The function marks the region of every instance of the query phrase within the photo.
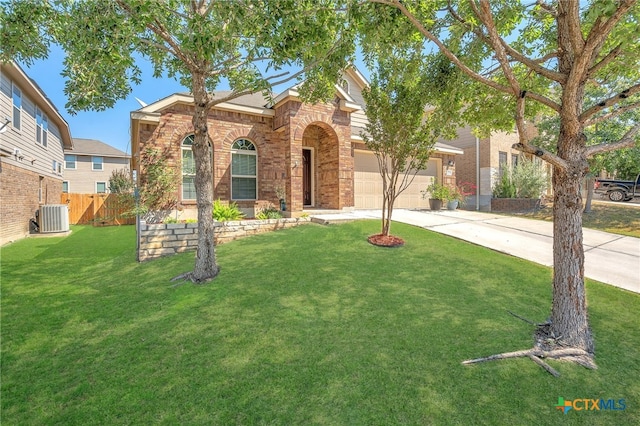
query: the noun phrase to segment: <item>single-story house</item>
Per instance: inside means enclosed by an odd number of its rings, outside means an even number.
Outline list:
[[[348,210],[356,208],[380,208],[382,203],[382,183],[375,156],[365,145],[360,135],[367,121],[361,91],[368,83],[357,69],[353,68],[346,71],[332,101],[313,105],[302,102],[294,86],[268,100],[259,94],[245,96],[215,105],[209,112],[208,127],[214,166],[214,197],[227,201],[235,201],[250,218],[258,210],[268,205],[278,206],[280,189],[284,191],[287,208],[286,214],[295,217],[313,209]],[[177,93],[131,112],[132,166],[139,180],[145,179],[140,160],[148,148],[160,150],[169,165],[180,170],[181,182],[176,195],[183,218],[195,216],[196,206],[191,146],[193,137],[192,117],[193,99],[189,94]],[[396,202],[397,208],[428,208],[428,201],[419,194],[436,178],[441,182],[455,184],[455,157],[463,151],[444,143],[438,143],[426,170],[421,170],[411,186]],[[222,97],[228,93],[215,93]]]
[[[88,194],[109,192],[109,180],[113,171],[122,170],[130,171],[130,155],[103,142],[93,139],[73,138],[73,149],[64,149],[64,171],[63,192]]]

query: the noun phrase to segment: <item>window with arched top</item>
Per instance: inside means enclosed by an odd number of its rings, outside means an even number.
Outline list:
[[[255,145],[250,141],[246,139],[238,139],[233,144],[231,150],[232,159],[231,166],[231,191],[232,199],[237,200],[253,200],[257,199],[257,153]]]
[[[181,147],[181,156],[182,160],[181,164],[182,180],[182,200],[196,200],[195,181],[195,163],[193,155],[192,147],[194,140],[194,136],[189,134],[183,141]]]
[[[342,89],[347,93],[350,94],[350,88],[349,83],[346,79],[342,79],[340,84]]]

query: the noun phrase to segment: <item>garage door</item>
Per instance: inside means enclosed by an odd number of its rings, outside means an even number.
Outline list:
[[[354,195],[355,207],[361,209],[376,209],[382,207],[382,179],[379,173],[378,163],[375,155],[369,152],[355,151],[354,158]],[[393,208],[423,208],[428,209],[429,204],[427,199],[422,199],[421,191],[425,190],[437,175],[437,171],[441,169],[441,159],[433,159],[429,161],[427,169],[419,171],[412,183],[396,200]]]

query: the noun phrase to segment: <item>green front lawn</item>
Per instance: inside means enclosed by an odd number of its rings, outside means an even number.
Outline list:
[[[556,379],[528,359],[504,360],[469,366],[459,364],[464,359],[531,347],[532,327],[506,313],[507,309],[538,322],[546,319],[550,308],[550,269],[410,226],[393,224],[393,233],[407,240],[404,248],[386,249],[367,244],[366,237],[379,231],[379,221],[364,221],[332,226],[307,225],[237,241],[218,247],[221,274],[210,284],[172,286],[168,279],[192,268],[193,252],[137,265],[133,227],[75,227],[68,238],[26,239],[1,249],[2,330],[1,363],[2,424],[131,425],[167,424],[242,425],[266,424],[393,425],[397,424],[640,425],[640,295],[590,281],[587,287],[599,369],[594,371],[572,364],[549,361],[563,375]],[[566,415],[554,408],[559,399],[625,399],[626,410],[569,411]]]
[[[640,208],[630,203],[608,203],[595,200],[592,203],[592,212],[583,214],[583,227],[623,235],[640,238]],[[524,213],[519,213],[515,215],[528,217],[534,219],[549,221],[553,221],[553,214],[552,203],[548,205],[536,212]]]

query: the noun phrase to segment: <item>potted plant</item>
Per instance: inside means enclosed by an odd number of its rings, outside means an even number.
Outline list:
[[[438,183],[434,180],[432,184],[427,187],[422,193],[423,198],[429,197],[429,204],[431,210],[440,210],[444,202],[448,202],[451,198],[451,188],[445,185]]]
[[[466,182],[462,182],[454,187],[452,187],[450,193],[450,197],[447,204],[447,208],[450,210],[454,210],[458,208],[458,206],[462,206],[465,204],[467,196],[473,195],[476,188],[474,184]]]

